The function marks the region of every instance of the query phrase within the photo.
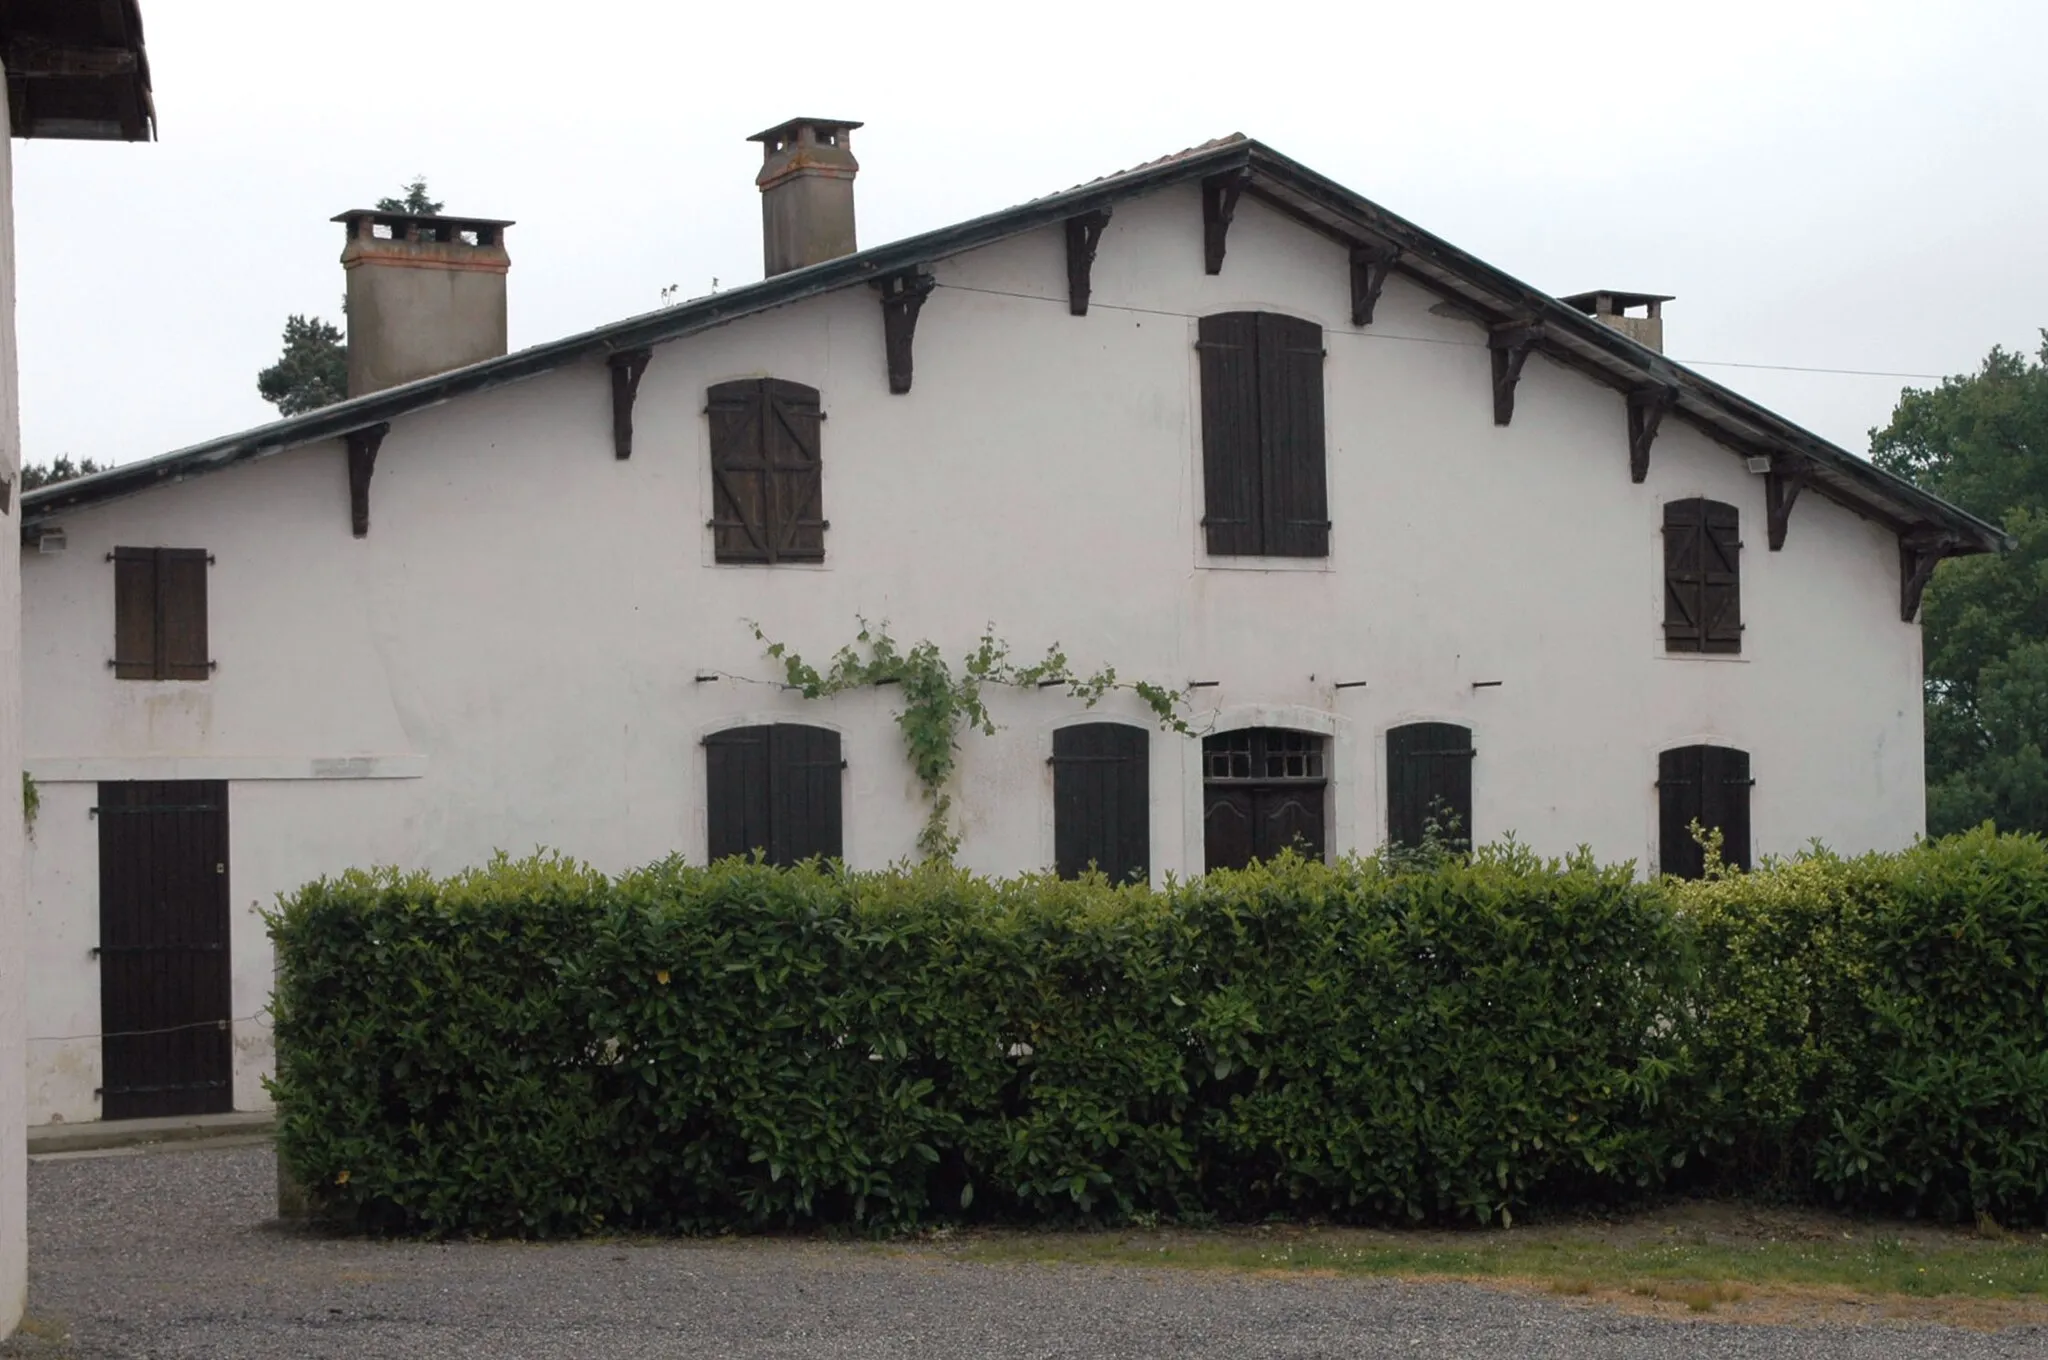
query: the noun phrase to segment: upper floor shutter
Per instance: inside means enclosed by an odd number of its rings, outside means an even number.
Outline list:
[[[769,474],[763,447],[765,417],[763,393],[758,379],[716,384],[709,390],[707,404],[713,484],[714,557],[717,562],[772,562],[769,507]]]
[[[1148,766],[1150,735],[1146,729],[1119,723],[1085,723],[1056,730],[1053,739],[1055,868],[1062,878],[1076,878],[1093,865],[1115,882],[1148,881],[1150,808]]]
[[[1243,312],[1204,316],[1197,325],[1201,392],[1206,544],[1210,555],[1254,555],[1262,550],[1260,391],[1258,362],[1260,314]]]
[[[158,638],[162,653],[162,678],[174,680],[206,680],[211,673],[207,626],[208,553],[198,549],[160,549],[157,568],[160,599]]]
[[[1719,829],[1722,834],[1722,859],[1725,864],[1746,869],[1751,866],[1750,792],[1752,785],[1748,752],[1721,746],[1697,745],[1663,751],[1659,758],[1659,863],[1662,873],[1697,879],[1704,871],[1704,852],[1691,831],[1695,821],[1704,829]]]
[[[212,674],[207,631],[208,553],[202,549],[117,547],[114,552],[116,627],[114,669],[117,680],[205,680]]]
[[[762,380],[765,452],[769,478],[772,561],[822,561],[824,556],[824,529],[820,443],[822,415],[818,390],[792,381]]]
[[[1664,504],[1665,592],[1665,629],[1667,650],[1680,652],[1739,653],[1741,644],[1739,512],[1733,506],[1699,497]]]
[[[1276,556],[1325,557],[1329,551],[1329,513],[1327,500],[1324,408],[1324,356],[1322,328],[1314,322],[1264,312],[1257,317],[1262,457],[1263,553]]]
[[[1425,722],[1391,728],[1386,735],[1388,816],[1388,840],[1391,845],[1411,847],[1422,845],[1434,822],[1437,840],[1470,846],[1472,837],[1472,769],[1475,754],[1470,729],[1456,724]]]
[[[116,631],[114,661],[115,677],[126,680],[149,680],[157,678],[157,550],[149,548],[118,547],[114,550]]]

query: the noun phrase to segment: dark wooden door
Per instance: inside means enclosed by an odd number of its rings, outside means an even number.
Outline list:
[[[1269,860],[1290,848],[1305,859],[1320,860],[1324,853],[1324,785],[1237,786],[1210,784],[1205,791],[1205,867],[1210,870],[1243,868],[1255,861]]]
[[[103,1055],[103,1118],[117,1119],[224,1112],[232,1109],[227,784],[223,781],[101,782],[98,795],[101,912],[100,943]]]

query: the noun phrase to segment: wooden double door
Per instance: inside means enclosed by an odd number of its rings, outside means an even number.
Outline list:
[[[1209,870],[1243,868],[1255,861],[1268,860],[1290,848],[1307,859],[1320,860],[1324,856],[1326,778],[1323,739],[1314,734],[1278,729],[1243,729],[1210,736],[1204,743],[1205,784],[1204,791],[1205,867]]]
[[[120,1119],[224,1112],[232,1108],[231,956],[229,947],[228,788],[225,781],[101,782],[98,792],[100,883],[100,966],[103,1062],[102,1118]]]

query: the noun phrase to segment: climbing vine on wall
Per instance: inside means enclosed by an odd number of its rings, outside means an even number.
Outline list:
[[[906,757],[929,805],[917,846],[925,859],[951,860],[959,845],[948,786],[955,771],[960,738],[965,729],[992,735],[997,729],[983,696],[989,685],[1026,689],[1059,688],[1091,708],[1116,689],[1134,694],[1149,707],[1163,728],[1187,735],[1193,731],[1184,717],[1185,692],[1145,681],[1124,681],[1108,666],[1086,676],[1077,675],[1056,642],[1039,661],[1024,666],[1012,660],[1008,643],[995,636],[992,624],[954,671],[936,645],[926,639],[905,649],[889,634],[886,622],[873,625],[863,618],[854,642],[840,648],[821,671],[780,641],[771,641],[758,623],[751,626],[757,639],[767,644],[767,655],[782,665],[787,685],[813,700],[859,688],[901,685],[904,701],[896,720],[903,734]]]
[[[32,776],[24,769],[22,776],[23,807],[25,828],[32,832],[40,808],[40,794],[38,786]]]

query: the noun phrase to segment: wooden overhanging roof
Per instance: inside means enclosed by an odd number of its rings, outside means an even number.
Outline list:
[[[655,346],[822,294],[917,276],[938,260],[1025,233],[1086,220],[1127,199],[1176,184],[1202,182],[1205,205],[1248,196],[1354,250],[1353,315],[1370,317],[1370,299],[1360,307],[1360,259],[1413,281],[1489,329],[1490,344],[1538,353],[1629,395],[1632,418],[1639,403],[1691,424],[1739,456],[1770,459],[1773,480],[1807,488],[1895,531],[1928,570],[1939,557],[2000,550],[2010,543],[2002,529],[1954,507],[1484,262],[1254,140],[1231,137],[998,212],[245,431],[29,493],[22,500],[25,534],[76,509],[314,442],[372,430],[416,410],[579,363],[613,360],[615,416],[620,365]],[[1210,258],[1220,268],[1229,207],[1211,207]],[[1649,441],[1634,418],[1626,448],[1647,458]],[[1086,310],[1086,264],[1081,265],[1075,311]],[[1501,366],[1496,365],[1496,419],[1500,419]],[[889,316],[891,289],[883,288],[884,312]]]
[[[20,138],[146,141],[154,139],[155,115],[138,0],[0,0],[0,60],[4,60],[12,133]]]

